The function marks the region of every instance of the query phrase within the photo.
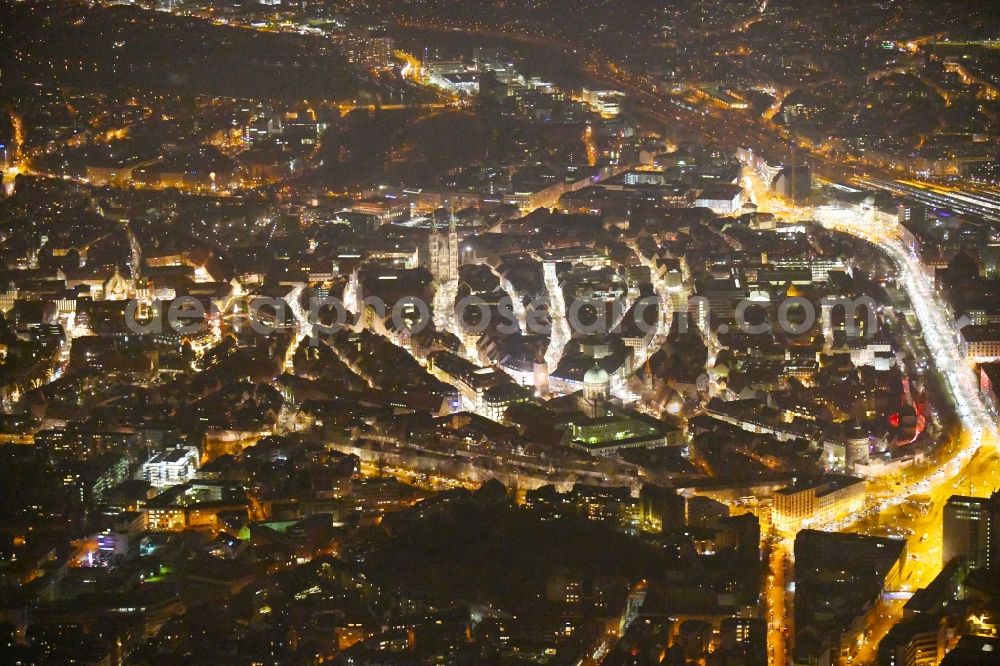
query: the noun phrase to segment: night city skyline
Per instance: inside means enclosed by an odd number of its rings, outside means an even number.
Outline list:
[[[1000,664],[1000,6],[984,0],[11,0],[0,4],[0,664],[165,665],[956,666]]]

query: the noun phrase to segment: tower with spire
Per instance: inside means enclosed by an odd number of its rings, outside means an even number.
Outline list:
[[[436,218],[432,218],[431,231],[428,241],[428,259],[429,269],[434,279],[441,283],[458,279],[459,257],[459,244],[456,220],[453,214],[449,212],[449,223],[447,233],[443,233],[439,231]]]
[[[459,275],[458,273],[459,261],[459,249],[456,219],[452,210],[450,215],[448,235],[448,280],[457,280]]]
[[[428,240],[428,256],[429,270],[434,278],[438,279],[441,248],[440,236],[438,230],[436,218],[432,216],[431,221],[431,231]]]

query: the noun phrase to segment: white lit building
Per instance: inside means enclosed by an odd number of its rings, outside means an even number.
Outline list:
[[[581,92],[580,99],[587,104],[595,111],[607,118],[616,117],[620,112],[620,100],[624,95],[620,91],[612,90],[595,90],[583,88]]]
[[[694,203],[695,207],[703,207],[712,209],[715,213],[727,215],[736,212],[744,204],[744,193],[741,187],[737,185],[721,183],[706,186],[700,193]]]
[[[184,483],[194,477],[199,465],[199,454],[197,448],[189,446],[187,447],[180,447],[158,453],[143,464],[141,472],[142,478],[155,487],[166,487]]]

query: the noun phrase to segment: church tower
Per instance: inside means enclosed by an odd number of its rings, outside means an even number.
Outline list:
[[[428,239],[428,259],[429,269],[434,279],[438,279],[440,274],[441,246],[436,220],[432,218],[431,225],[431,230]]]
[[[448,236],[448,262],[447,266],[448,280],[457,280],[459,276],[459,247],[456,221],[453,212],[450,217]]]
[[[441,283],[459,279],[459,241],[455,218],[451,216],[447,233],[443,233],[438,230],[437,221],[432,219],[431,231],[428,240],[428,261],[429,269],[434,279]]]

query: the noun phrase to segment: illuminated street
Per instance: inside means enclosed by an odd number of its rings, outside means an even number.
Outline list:
[[[791,616],[791,599],[786,590],[789,580],[787,575],[790,562],[790,555],[787,541],[780,539],[773,539],[767,545],[769,552],[765,579],[764,600],[767,611],[768,651],[769,663],[773,665],[782,665],[788,662],[788,638],[790,634]]]

